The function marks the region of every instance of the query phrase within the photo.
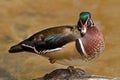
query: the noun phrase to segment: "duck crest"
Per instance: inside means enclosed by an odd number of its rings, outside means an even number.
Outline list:
[[[96,57],[103,51],[105,46],[104,43],[104,39],[102,34],[96,27],[93,27],[89,28],[85,35],[81,38],[83,39],[81,39],[84,46],[84,48],[86,52],[88,59],[91,59]]]

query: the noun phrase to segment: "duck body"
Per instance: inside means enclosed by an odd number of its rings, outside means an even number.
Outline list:
[[[100,54],[101,53],[102,53],[105,47],[104,43],[104,39],[102,33],[95,27],[93,27],[89,29],[84,37],[79,38],[74,41],[69,42],[68,44],[64,45],[62,49],[58,51],[50,53],[51,54],[47,54],[43,55],[50,58],[49,59],[57,62],[58,63],[65,65],[73,66],[82,65],[97,58]],[[77,47],[77,41],[79,41],[79,40],[84,44],[79,44],[81,45],[78,50]],[[83,52],[81,46],[83,46],[84,50]],[[93,29],[94,31],[94,32],[92,31]],[[98,37],[101,36],[103,37]]]
[[[35,53],[45,57],[49,59],[50,63],[54,63],[56,62],[64,65],[73,66],[81,65],[94,59],[101,53],[103,52],[105,46],[104,41],[103,35],[102,34],[92,23],[91,19],[89,18],[90,13],[86,12],[85,13],[81,13],[80,18],[77,25],[70,25],[54,27],[43,30],[33,35],[27,39],[26,39],[23,41],[22,41],[16,45],[12,46],[9,51],[11,53],[23,52],[24,51]],[[86,17],[87,15],[88,17]],[[83,25],[84,24],[86,25]]]

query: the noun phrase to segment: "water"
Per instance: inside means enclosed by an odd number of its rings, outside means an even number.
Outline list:
[[[7,51],[11,45],[15,44],[26,38],[34,33],[49,27],[60,25],[71,24],[76,24],[79,17],[79,13],[83,11],[87,11],[91,12],[93,20],[98,27],[103,33],[106,41],[106,46],[105,50],[98,59],[88,64],[81,66],[77,66],[85,70],[90,73],[94,74],[110,76],[116,76],[120,77],[120,64],[119,60],[120,56],[120,28],[119,26],[120,24],[118,19],[120,19],[119,13],[120,13],[119,7],[120,1],[118,0],[114,0],[116,1],[110,0],[103,1],[101,0],[90,0],[92,1],[84,0],[62,0],[52,1],[46,0],[42,1],[38,0],[9,0],[5,0],[0,2],[0,45],[1,43],[0,52],[0,79],[10,79],[27,80],[41,76],[45,74],[46,73],[58,68],[65,68],[68,66],[65,66],[57,64],[51,64],[44,58],[38,55],[33,54],[29,53],[9,54]]]

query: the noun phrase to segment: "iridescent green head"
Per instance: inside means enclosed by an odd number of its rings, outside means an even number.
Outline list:
[[[79,17],[83,24],[85,24],[85,23],[89,17],[90,18],[91,18],[91,14],[88,12],[81,12]]]
[[[94,26],[94,24],[91,18],[91,14],[88,12],[81,12],[79,18],[78,24],[77,25],[78,29],[81,33],[82,36],[86,34],[85,33],[87,32],[87,28],[88,30],[89,28]]]

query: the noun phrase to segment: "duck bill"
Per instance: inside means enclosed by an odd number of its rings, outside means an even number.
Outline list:
[[[83,25],[81,29],[81,36],[84,36],[87,30],[87,25]]]

